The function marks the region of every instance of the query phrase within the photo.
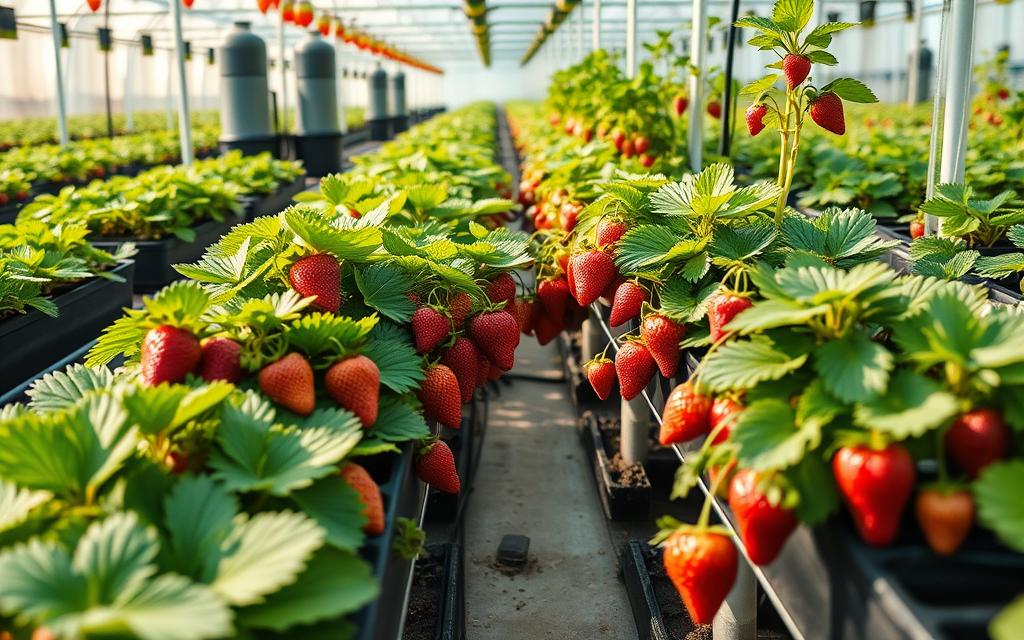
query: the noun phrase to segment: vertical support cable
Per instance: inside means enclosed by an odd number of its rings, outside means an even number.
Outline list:
[[[56,0],[50,0],[51,31],[54,49],[57,93],[57,120],[59,140],[62,146],[67,145],[69,140],[67,121],[61,52],[61,43],[60,28],[57,17]]]
[[[109,139],[114,137],[114,131],[110,85],[110,50],[113,45],[113,39],[110,33],[109,20],[110,4],[109,2],[104,5],[104,26],[110,38],[110,46],[103,51],[104,71],[104,87],[107,135]]]
[[[730,157],[731,136],[735,119],[735,107],[732,93],[735,46],[737,31],[735,24],[739,17],[739,0],[732,0],[731,7],[731,18],[728,29],[728,36],[725,68],[724,109],[722,121],[722,130],[719,147],[719,156]]]
[[[182,34],[181,0],[170,0],[175,38],[175,53],[177,60],[177,68],[179,84],[178,102],[179,118],[179,133],[182,164],[189,167],[193,160],[193,152],[190,117],[187,76],[186,72],[184,44]]]
[[[697,172],[701,171],[702,161],[704,99],[704,64],[707,46],[707,0],[693,0],[692,7],[690,49],[691,63],[697,72],[690,75],[690,112],[688,138],[688,148],[691,171]]]
[[[909,66],[907,78],[907,106],[915,106],[922,98],[919,90],[920,74],[923,8],[923,0],[914,0],[914,7]]]
[[[630,79],[634,78],[636,71],[636,23],[637,13],[636,0],[627,0],[626,7],[626,76]]]
[[[593,0],[592,31],[592,50],[596,51],[601,48],[601,0]]]

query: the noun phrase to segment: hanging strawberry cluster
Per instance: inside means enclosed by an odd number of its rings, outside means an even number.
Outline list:
[[[833,66],[839,62],[827,49],[831,43],[833,35],[857,25],[843,22],[826,22],[803,34],[814,14],[814,0],[796,0],[775,3],[771,18],[747,16],[737,21],[736,27],[748,27],[760,33],[747,42],[763,51],[771,51],[780,59],[766,67],[781,70],[785,83],[785,91],[774,87],[781,75],[771,73],[747,85],[740,93],[754,100],[745,113],[748,132],[755,137],[767,126],[779,129],[782,145],[777,183],[782,189],[776,209],[776,223],[781,224],[796,165],[804,117],[808,114],[817,125],[837,135],[844,135],[846,127],[842,101],[865,103],[878,102],[873,92],[857,79],[838,78],[822,86],[811,85],[813,64]]]

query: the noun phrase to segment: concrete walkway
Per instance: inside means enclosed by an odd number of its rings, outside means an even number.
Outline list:
[[[628,639],[636,636],[624,586],[617,573],[617,561],[590,471],[576,436],[574,411],[564,382],[540,382],[513,378],[517,373],[554,378],[561,367],[555,346],[540,347],[534,338],[523,337],[511,386],[502,386],[501,396],[491,400],[489,424],[476,485],[465,520],[466,598],[466,619],[468,640],[521,640]],[[495,552],[503,533],[521,533],[531,538],[529,567],[522,573],[510,577],[493,567]]]

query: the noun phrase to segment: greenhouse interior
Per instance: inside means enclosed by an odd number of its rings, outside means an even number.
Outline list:
[[[0,437],[0,640],[829,640],[1024,640],[1024,0],[0,0]]]

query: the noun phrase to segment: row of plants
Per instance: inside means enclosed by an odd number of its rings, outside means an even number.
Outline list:
[[[1002,548],[1024,553],[1024,525],[1014,492],[1024,479],[1020,455],[1024,422],[1017,372],[1024,362],[1021,317],[1013,308],[989,305],[987,288],[933,275],[900,274],[881,260],[900,243],[880,237],[871,210],[830,208],[810,219],[787,204],[801,169],[805,117],[836,136],[846,133],[843,101],[873,102],[871,91],[854,79],[840,78],[822,86],[812,84],[815,66],[836,63],[827,49],[834,34],[855,25],[829,22],[811,28],[812,1],[777,2],[770,18],[745,17],[737,25],[756,31],[751,43],[778,56],[770,74],[742,89],[750,104],[745,116],[751,136],[766,128],[779,130],[774,181],[738,181],[730,164],[712,164],[696,175],[671,176],[641,172],[593,142],[564,143],[545,109],[518,107],[509,112],[523,162],[523,199],[536,229],[536,334],[542,342],[564,329],[565,304],[585,308],[601,301],[611,307],[609,325],[637,327],[620,338],[614,359],[599,353],[583,368],[599,398],[608,398],[616,384],[626,401],[644,393],[655,375],[684,379],[665,399],[659,436],[662,446],[689,445],[672,493],[682,497],[703,480],[710,489],[697,523],[660,520],[665,567],[695,624],[709,623],[733,585],[740,557],[727,528],[711,524],[711,499],[727,500],[746,558],[758,566],[772,563],[798,525],[852,527],[868,546],[911,546],[921,539],[938,555],[955,554],[959,548],[988,549],[992,543],[978,528],[994,533]],[[962,232],[988,233],[983,223],[959,208],[929,202],[922,206]],[[939,195],[989,213],[998,208],[949,185]],[[1009,639],[1015,614],[1007,612],[992,624],[993,636]],[[697,358],[694,371],[684,368],[684,352]]]
[[[35,309],[51,317],[57,317],[59,310],[53,300],[54,294],[91,278],[122,279],[110,271],[119,261],[129,258],[134,252],[134,246],[127,242],[114,254],[93,247],[88,240],[89,228],[82,222],[70,222],[54,225],[30,220],[15,224],[0,225],[0,319]]]
[[[126,170],[136,170],[140,167],[178,163],[180,148],[177,133],[169,131],[155,131],[146,133],[73,142],[64,147],[54,144],[43,144],[19,147],[2,153],[0,160],[0,206],[13,202],[24,202],[34,194],[69,184],[83,184],[93,179],[101,179]],[[215,126],[195,127],[193,142],[197,155],[208,155],[216,150],[218,130]]]
[[[58,143],[57,120],[52,117],[29,117],[0,120],[0,151],[5,151],[13,147],[52,144]],[[113,133],[118,136],[133,133],[159,132],[167,129],[167,115],[165,111],[147,111],[132,113],[132,127],[129,132],[127,114],[119,113],[112,114]],[[109,133],[106,114],[70,115],[67,119],[69,137],[73,140],[83,140],[107,137]],[[201,127],[216,126],[219,116],[216,111],[208,110],[193,111],[191,115],[194,126]]]
[[[114,176],[105,180],[95,180],[84,186],[67,186],[55,194],[40,195],[19,211],[18,221],[40,221],[51,225],[69,222],[83,222],[93,237],[116,238],[155,239],[173,236],[190,243],[195,237],[194,226],[206,220],[224,221],[242,212],[241,196],[267,194],[302,175],[301,162],[275,160],[269,153],[247,157],[236,151],[199,161],[190,166],[161,166],[144,171],[135,176]]]
[[[397,532],[385,544],[416,555],[419,537],[413,522],[387,522],[380,487],[402,450],[414,447],[416,474],[438,490],[458,493],[460,485],[449,446],[430,435],[429,422],[459,429],[462,405],[478,386],[512,366],[519,335],[517,286],[509,272],[530,265],[527,236],[496,223],[515,203],[497,196],[510,177],[494,164],[496,110],[482,103],[427,122],[361,162],[356,172],[323,178],[320,191],[281,213],[236,226],[195,263],[175,267],[189,279],[169,286],[107,328],[83,365],[49,375],[32,386],[27,405],[11,405],[0,412],[0,501],[1,626],[16,638],[45,637],[354,637],[353,613],[382,594],[364,554],[385,531]],[[112,372],[106,365],[118,357],[125,363]]]

